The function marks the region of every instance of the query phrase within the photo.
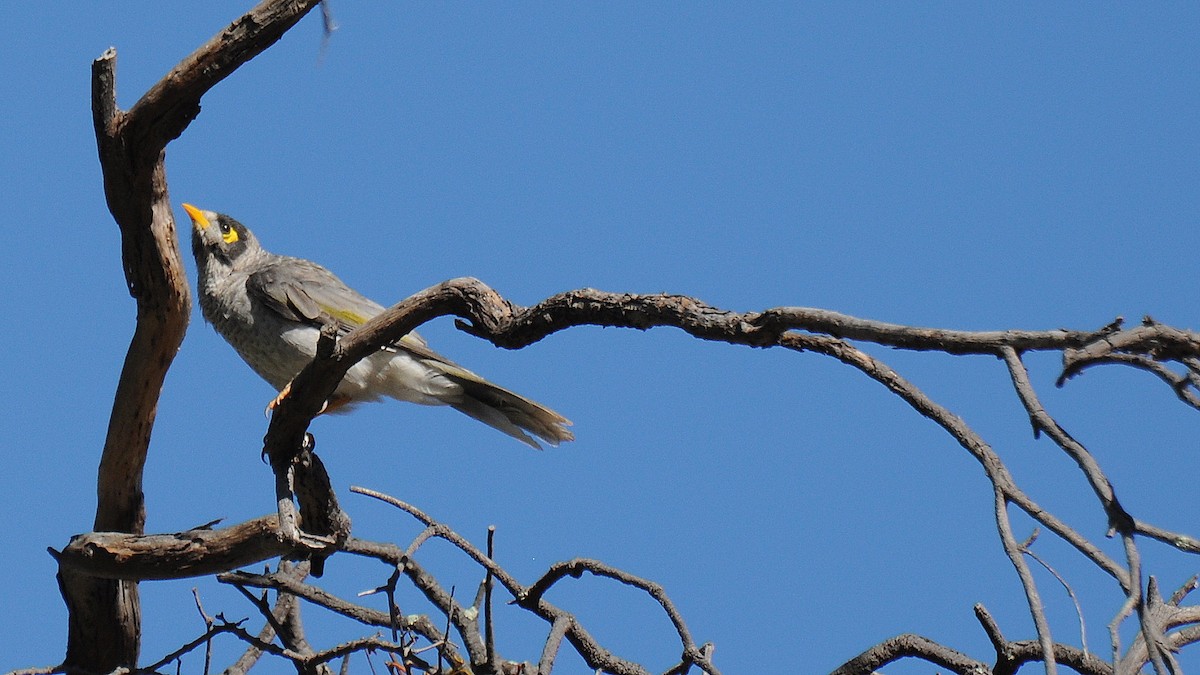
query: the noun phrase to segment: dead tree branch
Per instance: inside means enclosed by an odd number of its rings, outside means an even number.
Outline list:
[[[450,542],[479,564],[511,594],[515,604],[543,618],[551,627],[539,667],[545,673],[551,667],[560,642],[564,637],[591,667],[604,672],[627,675],[648,673],[642,666],[620,658],[601,646],[570,613],[544,600],[541,595],[559,580],[586,572],[611,578],[641,589],[654,597],[675,625],[682,647],[682,661],[672,672],[686,672],[693,667],[714,675],[720,672],[711,661],[711,647],[695,645],[680,614],[660,586],[597,561],[575,560],[555,565],[532,586],[523,585],[466,539],[410,505],[380,493],[360,488],[351,488],[357,492],[381,499],[413,515],[426,527],[408,548],[350,538],[339,547],[344,552],[377,559],[401,571],[450,622],[463,645],[469,661],[464,660],[428,617],[397,617],[348,602],[282,573],[264,575],[235,572],[219,575],[219,580],[233,585],[273,589],[293,595],[368,625],[397,628],[420,635],[438,648],[451,664],[469,664],[479,672],[500,672],[514,669],[518,664],[500,659],[488,645],[475,613],[466,611],[438,581],[412,558],[421,544],[432,535]]]
[[[163,380],[188,326],[190,299],[169,202],[164,164],[165,148],[198,114],[200,97],[222,79],[275,42],[316,4],[316,0],[268,0],[259,5],[175,67],[127,112],[116,105],[116,52],[111,48],[92,64],[93,120],[107,204],[121,232],[123,267],[128,288],[137,305],[137,322],[118,383],[98,474],[98,498],[93,530],[142,533],[145,519],[142,476]],[[103,672],[136,664],[140,643],[140,605],[136,585],[127,581],[95,579],[62,569],[58,581],[70,615],[65,666]]]
[[[276,516],[270,515],[219,530],[199,529],[169,534],[133,535],[111,532],[96,532],[75,536],[64,550],[53,553],[62,568],[79,571],[93,577],[134,581],[164,579],[175,579],[209,575],[252,564],[291,553],[294,547],[279,540]]]
[[[870,648],[832,672],[832,675],[870,675],[883,666],[902,658],[918,658],[942,667],[960,675],[991,675],[991,669],[985,664],[927,638],[912,633],[894,637]]]
[[[1114,344],[1125,350],[1141,350],[1142,358],[1168,358],[1178,365],[1200,357],[1187,351],[1200,345],[1192,334],[1155,325],[1122,332],[1116,322],[1097,331],[1000,331],[976,333],[909,328],[810,309],[789,308],[743,313],[725,311],[684,296],[611,294],[587,289],[556,295],[530,308],[515,306],[478,280],[457,278],[407,298],[338,342],[328,335],[317,358],[294,380],[290,394],[273,415],[265,442],[267,453],[295,461],[312,448],[306,427],[347,368],[361,358],[435,317],[450,314],[461,316],[460,327],[501,346],[516,348],[571,326],[586,324],[631,327],[674,326],[700,338],[759,347],[773,346],[828,355],[864,373],[941,427],[980,463],[993,486],[997,527],[1003,545],[1021,580],[1038,634],[1037,648],[1048,672],[1054,672],[1061,652],[1080,664],[1068,647],[1054,642],[1021,546],[1008,524],[1008,505],[1014,505],[1116,580],[1127,595],[1129,611],[1138,613],[1146,661],[1168,673],[1172,659],[1164,645],[1181,638],[1153,612],[1141,584],[1142,572],[1135,536],[1149,536],[1191,553],[1197,550],[1197,540],[1137,520],[1121,507],[1112,485],[1088,450],[1059,426],[1040,403],[1020,356],[1021,349],[1058,349],[1111,355]],[[836,331],[874,344],[924,350],[940,348],[955,354],[989,354],[1003,360],[1036,431],[1044,434],[1077,463],[1125,545],[1125,561],[1113,560],[1088,538],[1046,510],[1018,486],[997,452],[960,418],[930,398],[887,365],[845,340],[819,331]],[[587,571],[640,587],[659,601],[679,630],[686,668],[694,665],[715,673],[702,648],[695,645],[677,613],[654,584],[592,561],[578,560],[560,564],[532,586],[524,587],[472,544],[412,506],[377,493],[355,489],[385,500],[415,516],[426,527],[405,550],[355,539],[323,544],[337,550],[375,557],[397,566],[455,626],[470,663],[480,668],[491,661],[474,617],[412,559],[427,538],[444,538],[472,558],[523,606],[542,617],[596,668],[618,673],[641,672],[640,667],[610,655],[577,623],[540,597],[557,580]],[[121,558],[88,537],[62,554],[72,565],[92,572],[115,575],[134,558]],[[924,643],[912,636],[886,643],[880,654],[918,653]],[[260,529],[232,549],[251,558],[249,547],[259,545],[256,556],[272,550]],[[333,609],[339,604],[305,588],[289,590]],[[394,626],[393,617],[373,616],[374,625]],[[314,513],[331,512],[337,505],[315,504]],[[247,577],[224,577],[226,581],[254,585]],[[1120,646],[1114,642],[1114,663],[1120,657]],[[1109,346],[1097,352],[1091,345],[1098,342]],[[304,452],[289,455],[297,446]],[[257,578],[256,583],[278,583]]]
[[[423,616],[397,617],[395,622],[388,614],[352,603],[331,594],[318,587],[305,583],[288,575],[276,573],[270,574],[255,574],[244,572],[230,572],[219,576],[218,581],[236,586],[272,589],[297,597],[366,625],[387,628],[396,627],[399,631],[415,633],[432,643],[439,643],[445,641],[445,636],[429,618]],[[448,652],[456,654],[451,645]]]
[[[267,615],[265,624],[256,637],[258,642],[248,644],[246,649],[238,659],[224,671],[224,675],[242,675],[250,670],[258,661],[264,652],[257,644],[262,643],[271,643],[277,634],[277,628],[291,612],[295,611],[299,604],[296,596],[288,593],[278,593],[275,604]],[[298,575],[300,570],[295,570]]]
[[[1148,663],[1160,674],[1180,671],[1172,650],[1200,640],[1200,610],[1160,598],[1154,577],[1145,575],[1137,538],[1148,537],[1187,553],[1200,553],[1200,540],[1143,522],[1122,508],[1111,482],[1084,444],[1071,437],[1042,406],[1020,356],[1026,352],[1054,350],[1064,354],[1059,384],[1098,364],[1123,364],[1154,374],[1188,405],[1200,409],[1200,335],[1146,320],[1126,330],[1119,319],[1095,331],[958,331],[876,322],[816,308],[786,307],[746,313],[723,310],[686,296],[617,294],[585,289],[558,294],[531,307],[516,306],[476,279],[455,279],[410,296],[339,341],[325,331],[315,360],[301,372],[271,420],[263,446],[277,477],[278,514],[219,530],[201,528],[173,534],[146,536],[142,477],[163,381],[188,325],[190,299],[168,196],[164,159],[166,146],[198,116],[202,95],[276,41],[317,4],[319,0],[266,0],[184,59],[125,112],[116,103],[116,52],[110,49],[92,64],[92,111],[107,205],[121,232],[122,262],[127,287],[137,306],[137,321],[118,384],[99,466],[94,529],[54,554],[60,565],[58,581],[70,615],[65,662],[51,671],[107,672],[136,666],[141,634],[137,581],[210,574],[278,556],[309,557],[317,576],[324,557],[336,551],[377,558],[395,568],[390,590],[402,572],[447,619],[461,640],[464,658],[430,620],[399,618],[392,602],[385,614],[336,598],[284,571],[270,575],[224,574],[220,580],[242,587],[274,588],[368,624],[422,636],[456,667],[467,663],[481,672],[500,669],[490,635],[481,637],[477,618],[412,558],[427,538],[443,538],[472,558],[523,607],[551,626],[537,671],[549,672],[563,638],[596,670],[621,674],[647,671],[606,651],[570,614],[544,600],[543,593],[563,578],[590,572],[646,591],[669,616],[679,636],[682,658],[669,672],[686,672],[694,667],[715,674],[710,645],[696,646],[677,610],[658,585],[593,560],[577,559],[556,565],[530,586],[523,585],[466,539],[405,503],[373,493],[416,517],[426,528],[407,548],[354,540],[306,429],[350,366],[437,316],[456,315],[458,328],[508,349],[519,349],[567,328],[584,325],[636,328],[675,327],[696,338],[755,347],[778,347],[830,356],[874,379],[940,427],[979,462],[992,485],[997,531],[1024,589],[1038,641],[1007,642],[994,623],[980,618],[999,655],[994,668],[917,635],[901,635],[872,647],[834,672],[863,674],[901,657],[920,658],[959,673],[1013,673],[1024,663],[1040,659],[1051,674],[1058,663],[1089,675],[1137,673]],[[1120,562],[1043,507],[1019,487],[995,450],[961,419],[851,341],[893,348],[1001,358],[1036,432],[1045,434],[1079,467],[1124,547]],[[1009,506],[1015,506],[1118,582],[1127,600],[1112,622],[1112,664],[1052,640],[1035,583],[1009,521]],[[228,621],[214,622],[189,650],[220,634],[231,634],[251,646],[239,667],[247,668],[260,653],[271,653],[311,670],[348,653],[377,647],[405,651],[404,643],[368,638],[319,652],[307,645],[295,603],[256,604],[269,623],[257,636]],[[1122,656],[1118,627],[1136,613],[1140,631]]]

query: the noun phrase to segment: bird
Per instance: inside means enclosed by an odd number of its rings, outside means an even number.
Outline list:
[[[293,378],[313,359],[322,327],[332,323],[341,336],[383,311],[384,307],[357,292],[324,267],[306,259],[275,254],[265,250],[251,230],[231,216],[182,204],[192,223],[192,250],[197,265],[199,302],[203,316],[253,370],[280,393],[269,409],[283,399]],[[574,439],[568,419],[540,404],[490,382],[430,349],[425,340],[414,331],[368,356],[350,368],[325,405],[324,412],[344,412],[363,402],[388,398],[428,405],[447,405],[534,448],[542,449],[535,437],[553,446]]]

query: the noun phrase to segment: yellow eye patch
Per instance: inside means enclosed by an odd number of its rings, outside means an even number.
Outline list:
[[[231,244],[239,240],[239,236],[235,228],[223,225],[222,228],[222,238],[226,244]]]

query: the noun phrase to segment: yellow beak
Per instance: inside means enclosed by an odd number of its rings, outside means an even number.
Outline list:
[[[210,226],[211,223],[205,215],[203,211],[190,204],[184,203],[182,206],[189,216],[194,226],[198,229],[205,229]]]

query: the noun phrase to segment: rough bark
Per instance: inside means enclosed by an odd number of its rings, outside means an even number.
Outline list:
[[[180,135],[199,112],[200,97],[224,77],[275,42],[318,1],[269,0],[243,16],[174,68],[127,112],[116,106],[116,51],[110,49],[92,64],[93,117],[107,205],[121,232],[122,263],[129,291],[137,306],[135,329],[118,383],[98,474],[95,531],[142,533],[145,517],[142,477],[163,380],[188,326],[190,298],[168,195],[164,162],[166,144]],[[136,666],[140,641],[140,605],[135,582],[89,577],[65,568],[57,576],[69,612],[68,643],[64,666],[106,673],[120,666]]]
[[[187,578],[215,574],[288,554],[293,548],[278,539],[278,520],[273,514],[218,530],[204,527],[177,533],[138,535],[115,532],[94,532],[76,536],[63,551],[55,554],[61,568],[80,571],[97,578],[139,581]]]

